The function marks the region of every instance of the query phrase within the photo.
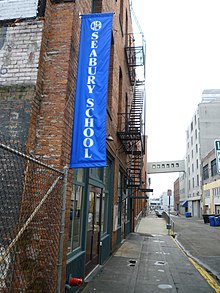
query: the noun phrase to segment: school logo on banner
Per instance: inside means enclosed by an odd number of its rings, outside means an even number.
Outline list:
[[[106,109],[108,89],[109,62],[110,58],[111,34],[113,13],[104,13],[100,14],[94,14],[82,15],[80,42],[78,65],[78,70],[75,101],[72,140],[72,145],[70,163],[70,168],[79,168],[102,167],[106,166]]]

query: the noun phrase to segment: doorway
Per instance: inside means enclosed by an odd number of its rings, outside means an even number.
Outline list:
[[[101,221],[102,199],[102,189],[91,185],[89,187],[89,193],[88,214],[87,236],[86,255],[86,276],[90,272],[97,266],[99,262],[100,252],[100,243]]]

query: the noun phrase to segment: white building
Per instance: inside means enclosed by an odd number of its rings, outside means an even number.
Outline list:
[[[150,203],[150,209],[152,210],[157,209],[161,209],[162,205],[161,198],[151,198],[149,199]]]
[[[161,199],[162,207],[164,210],[168,211],[169,207],[170,204],[170,210],[173,211],[174,207],[174,197],[173,190],[171,193],[171,197],[170,195],[169,197],[167,192],[163,192],[161,196]]]
[[[214,145],[214,140],[220,138],[220,90],[204,90],[202,94],[202,99],[201,103],[199,103],[196,111],[187,130],[186,149],[186,195],[186,199],[188,202],[188,211],[192,213],[192,216],[200,217],[202,212],[203,203],[202,202],[202,169],[201,162],[204,157],[213,149]]]

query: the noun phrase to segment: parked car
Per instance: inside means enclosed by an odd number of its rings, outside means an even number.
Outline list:
[[[162,217],[162,215],[164,211],[163,209],[157,209],[159,210],[155,210],[155,212],[158,217]]]

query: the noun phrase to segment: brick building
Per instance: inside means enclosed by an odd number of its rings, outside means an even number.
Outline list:
[[[180,195],[179,178],[177,178],[174,183],[174,207],[175,211],[178,211],[179,213],[180,209]]]
[[[62,249],[62,273],[53,281],[63,293],[70,276],[86,278],[99,264],[104,263],[127,235],[134,230],[142,211],[146,204],[146,146],[144,107],[145,94],[144,85],[144,75],[140,75],[140,69],[144,67],[144,50],[143,35],[136,37],[133,31],[131,19],[131,12],[129,0],[83,0],[35,0],[17,1],[12,8],[10,1],[2,0],[0,4],[0,132],[5,141],[17,141],[24,152],[61,171],[69,165],[74,107],[74,98],[76,86],[80,29],[80,14],[114,12],[112,34],[108,94],[106,136],[112,140],[106,139],[107,157],[107,168],[73,169],[68,170],[68,178],[66,192],[66,206],[64,232],[64,238],[61,246],[57,245],[57,250]],[[23,281],[19,281],[13,292],[27,288],[27,271]],[[61,200],[56,202],[54,218],[60,221]],[[20,195],[21,205],[31,200],[23,190]],[[44,292],[55,292],[53,288],[44,279]],[[33,281],[32,292],[39,292],[40,285]],[[49,242],[44,240],[41,249],[47,251]],[[56,276],[60,273],[56,265],[51,275]],[[38,188],[35,195],[46,190]],[[10,277],[16,282],[20,275]],[[75,288],[69,288],[69,292],[74,292]],[[57,192],[61,199],[64,194]],[[53,236],[47,234],[48,240]],[[22,269],[17,265],[17,271]],[[36,246],[32,245],[32,251]]]

